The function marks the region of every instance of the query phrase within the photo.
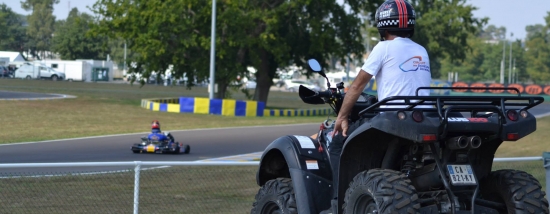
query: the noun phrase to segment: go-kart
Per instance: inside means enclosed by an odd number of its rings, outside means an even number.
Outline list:
[[[152,140],[147,137],[148,136],[141,137],[141,143],[135,144],[130,148],[134,153],[162,153],[181,154],[179,153],[188,154],[190,151],[190,146],[179,142],[175,142],[173,137],[168,133],[164,133],[169,139],[164,141]]]
[[[444,90],[465,88],[439,87],[421,87],[416,90],[416,96],[394,96],[379,100],[369,94],[362,94],[353,108],[350,118],[350,129],[340,154],[339,171],[333,176],[329,152],[334,122],[327,120],[321,124],[318,134],[310,136],[287,135],[274,140],[263,152],[256,178],[259,189],[252,206],[251,214],[299,213],[304,214],[314,214],[333,207],[332,213],[486,213],[548,213],[548,202],[538,180],[526,172],[514,169],[491,170],[496,151],[503,141],[516,141],[536,131],[536,119],[528,110],[544,101],[540,96],[522,96],[516,88],[495,88],[491,90],[514,90],[518,95],[504,96],[418,96],[418,90]],[[310,104],[330,104],[337,116],[345,95],[342,82],[332,89],[329,82],[327,91],[316,92],[300,85],[299,95],[304,102]],[[309,60],[310,69],[327,78],[317,61]],[[337,195],[337,200],[332,200],[333,190]]]

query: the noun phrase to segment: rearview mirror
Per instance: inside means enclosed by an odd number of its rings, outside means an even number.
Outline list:
[[[309,65],[312,70],[316,72],[320,72],[321,71],[321,67],[318,61],[314,59],[309,59],[308,62]]]
[[[330,84],[329,80],[326,75],[322,70],[320,63],[317,60],[313,59],[309,59],[308,62],[308,64],[313,71],[318,73],[327,80],[327,87],[330,88]]]

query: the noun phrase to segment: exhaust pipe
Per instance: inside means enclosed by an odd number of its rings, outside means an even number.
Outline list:
[[[476,149],[480,147],[482,143],[482,141],[480,137],[478,136],[470,136],[472,137],[468,137],[468,142],[470,150],[471,149]]]
[[[459,137],[454,137],[447,140],[447,147],[453,150],[461,149],[465,149],[468,148],[469,144],[469,142],[466,136],[457,136]]]

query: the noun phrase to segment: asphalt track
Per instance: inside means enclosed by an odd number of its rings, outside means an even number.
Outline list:
[[[58,140],[0,145],[0,163],[51,163],[74,162],[117,162],[140,161],[183,161],[216,160],[228,160],[245,161],[258,157],[268,144],[277,138],[286,135],[302,135],[309,136],[317,132],[320,123],[253,127],[248,127],[171,131],[176,140],[191,146],[191,154],[134,154],[130,149],[131,145],[140,142],[140,137],[147,134],[142,133]],[[31,172],[33,174],[49,174],[53,173],[105,171],[126,169],[129,167],[92,167],[64,168],[40,168],[0,169],[0,176]],[[44,94],[11,92],[0,91],[0,98],[17,99],[13,96],[29,98],[43,98]],[[544,103],[530,110],[537,117],[550,115],[550,104]],[[46,97],[56,97],[47,94]]]
[[[48,94],[38,93],[24,92],[4,91],[0,91],[0,100],[35,100],[52,99],[73,98],[74,98],[74,96],[59,94]]]
[[[195,161],[263,151],[268,144],[279,137],[286,135],[304,135],[309,136],[317,132],[321,122],[313,124],[305,124],[270,126],[210,129],[203,129],[179,131],[170,131],[176,140],[191,146],[191,154],[171,154],[133,153],[130,149],[131,145],[140,142],[140,137],[145,135],[146,133],[72,139],[0,145],[0,163],[49,163],[72,162],[93,162],[148,161]],[[0,169],[0,173],[18,173],[29,172],[52,173],[75,172],[75,168],[29,168],[13,169]],[[128,169],[126,167],[80,167],[76,171],[81,172]]]

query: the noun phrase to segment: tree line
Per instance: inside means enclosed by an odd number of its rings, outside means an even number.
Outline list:
[[[4,4],[0,5],[0,50],[26,52],[37,59],[52,57],[52,53],[65,60],[84,59],[104,59],[109,55],[112,60],[126,65],[130,73],[140,73],[146,78],[154,71],[164,71],[171,66],[174,77],[187,77],[187,86],[191,89],[196,81],[205,81],[209,78],[212,1],[206,0],[99,0],[90,8],[93,14],[83,13],[73,8],[66,19],[57,19],[53,14],[53,6],[60,0],[23,0],[21,6],[32,13],[27,16],[17,14]],[[327,68],[346,63],[346,57],[351,56],[354,64],[361,67],[363,55],[377,43],[372,41],[366,46],[367,39],[379,36],[374,23],[374,11],[384,0],[346,0],[347,7],[334,0],[240,0],[216,0],[216,82],[218,86],[217,98],[230,97],[230,90],[237,77],[249,75],[247,67],[255,67],[257,86],[250,98],[267,103],[270,88],[277,77],[277,70],[292,65],[305,67],[306,59],[316,58]],[[546,24],[526,26],[527,38],[523,41],[506,41],[506,27],[487,25],[489,18],[477,18],[471,13],[477,9],[463,0],[410,0],[416,9],[417,27],[413,40],[426,47],[430,55],[433,78],[445,80],[451,72],[462,81],[500,81],[501,63],[506,65],[506,84],[508,80],[508,65],[514,65],[512,82],[531,82],[542,83],[550,81],[550,13],[544,17]],[[514,53],[510,60],[507,51],[511,47]],[[127,48],[127,60],[123,61],[125,44]],[[506,57],[502,57],[503,46],[506,50]],[[304,70],[304,74],[311,75],[309,71]]]

